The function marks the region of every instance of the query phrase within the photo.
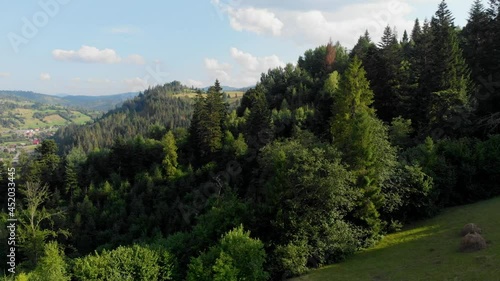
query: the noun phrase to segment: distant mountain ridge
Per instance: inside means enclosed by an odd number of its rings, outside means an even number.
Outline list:
[[[125,101],[138,95],[140,92],[131,92],[119,94],[102,96],[67,95],[50,95],[38,93],[30,91],[16,91],[0,90],[0,98],[8,96],[11,97],[16,97],[20,99],[44,104],[55,105],[59,105],[71,107],[76,107],[91,110],[107,111],[115,108],[120,105]]]

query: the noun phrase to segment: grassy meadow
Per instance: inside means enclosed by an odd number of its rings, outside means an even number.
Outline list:
[[[388,235],[375,247],[359,253],[341,263],[329,266],[313,271],[307,275],[293,279],[293,281],[348,280],[372,280],[381,281],[404,280],[448,280],[452,281],[479,280],[500,280],[500,197],[490,200],[464,206],[456,207],[444,210],[441,214],[433,218],[410,225],[400,232]],[[461,239],[459,234],[462,227],[469,222],[475,223],[482,228],[482,234],[488,244],[487,249],[478,252],[466,253],[459,252],[459,246]]]

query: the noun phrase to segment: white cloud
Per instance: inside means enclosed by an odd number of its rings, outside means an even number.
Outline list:
[[[52,55],[56,60],[67,61],[74,61],[94,63],[105,63],[110,64],[117,63],[121,62],[121,58],[117,54],[115,50],[106,48],[101,50],[95,47],[83,45],[79,50],[66,50],[56,49],[52,51]]]
[[[382,36],[385,26],[397,27],[401,32],[400,37],[404,29],[411,30],[414,19],[408,20],[407,17],[412,12],[412,8],[408,3],[400,1],[389,1],[377,0],[361,4],[349,4],[333,12],[323,12],[318,10],[314,10],[301,12],[284,12],[282,16],[287,24],[287,29],[283,32],[300,44],[315,44],[313,45],[325,44],[331,37],[333,41],[340,41],[344,46],[353,47],[361,35],[368,30],[373,40],[377,43]]]
[[[212,3],[221,14],[228,14],[230,25],[235,31],[247,31],[259,34],[270,34],[276,36],[280,35],[284,25],[282,21],[272,12],[267,9],[260,9],[252,7],[239,8],[235,8],[235,3],[229,4],[223,3],[219,0],[211,0]]]
[[[8,72],[0,72],[0,78],[6,78],[11,76],[12,75]]]
[[[231,65],[224,63],[220,64],[218,60],[209,58],[204,59],[205,67],[209,72],[211,75],[211,79],[218,79],[221,81],[226,81],[230,80],[230,77],[229,72],[231,69]]]
[[[143,65],[145,64],[145,60],[142,56],[135,54],[128,56],[125,60],[126,63],[141,65]]]
[[[262,72],[266,72],[271,68],[281,67],[286,66],[284,62],[280,60],[278,56],[274,55],[261,57],[256,56],[233,47],[230,50],[230,55],[237,67],[233,68],[229,63],[221,63],[214,59],[205,59],[205,67],[209,74],[209,78],[212,80],[219,79],[222,84],[231,86],[240,87],[249,86],[253,85],[259,81]]]
[[[74,77],[76,78],[72,78],[71,81],[74,82],[80,82],[81,80],[81,78],[79,77]]]
[[[189,79],[184,82],[185,85],[191,87],[191,86],[197,88],[202,88],[204,84],[202,83],[204,82],[196,80],[190,79]]]
[[[239,31],[245,30],[259,34],[270,34],[292,39],[299,45],[316,46],[327,43],[330,38],[334,41],[339,41],[345,46],[350,48],[354,46],[358,39],[367,29],[375,42],[379,41],[386,26],[397,27],[401,34],[406,29],[410,33],[414,20],[413,15],[415,3],[404,0],[377,0],[349,3],[338,0],[319,0],[275,1],[253,0],[245,1],[245,7],[242,1],[226,1],[212,0],[212,4],[223,14],[227,14],[232,28]]]
[[[40,76],[40,80],[45,81],[51,80],[51,77],[49,73],[41,73]]]
[[[254,56],[249,53],[246,53],[237,49],[233,47],[230,49],[231,57],[234,59],[245,68],[249,70],[256,70],[259,64],[259,62],[258,58]]]
[[[231,8],[227,10],[230,20],[230,24],[232,28],[238,31],[248,31],[253,32],[257,34],[271,34],[277,36],[281,34],[281,31],[284,25],[282,21],[276,17],[276,15],[266,9],[257,9],[253,8],[237,9],[233,9]]]
[[[149,85],[147,80],[137,77],[134,78],[126,79],[123,81],[127,87],[127,90],[130,91],[134,92],[143,91],[148,88]]]
[[[231,56],[241,67],[244,72],[253,76],[260,76],[261,72],[266,72],[271,68],[275,68],[280,66],[283,67],[285,66],[285,63],[280,60],[278,56],[274,55],[262,57],[256,57],[249,53],[246,53],[234,47],[230,49]]]
[[[137,64],[142,65],[146,63],[143,57],[137,54],[131,55],[124,59],[119,56],[115,50],[107,48],[101,50],[95,47],[83,45],[79,50],[68,50],[56,49],[52,51],[53,58],[57,60],[64,61],[75,61],[80,62],[95,63],[114,64],[122,62],[133,64]]]
[[[205,65],[206,68],[210,70],[219,70],[217,69],[227,70],[231,68],[231,65],[224,63],[222,64],[217,61],[219,60],[208,58],[207,57],[204,61]]]

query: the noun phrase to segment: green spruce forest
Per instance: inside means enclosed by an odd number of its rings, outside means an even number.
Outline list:
[[[228,106],[228,97],[217,80],[206,92],[200,91],[194,100],[174,97],[186,87],[176,82],[150,88],[89,124],[61,127],[52,139],[44,140],[32,156],[22,154],[16,170],[18,229],[18,244],[16,276],[7,272],[7,256],[1,254],[0,261],[5,280],[222,280],[282,280],[302,275],[313,269],[343,261],[360,250],[372,247],[386,234],[396,232],[409,223],[439,214],[442,209],[500,196],[500,0],[490,0],[487,7],[476,0],[472,5],[467,25],[462,28],[457,27],[444,0],[430,20],[416,20],[413,29],[400,34],[388,26],[382,38],[372,38],[366,31],[351,51],[334,42],[305,51],[297,62],[263,73],[259,83],[247,91],[236,108]],[[2,241],[7,241],[7,204],[3,204],[0,220]],[[8,186],[7,162],[2,169],[1,186]],[[2,187],[0,197],[7,203],[7,189]],[[8,245],[2,242],[2,253],[7,253]]]

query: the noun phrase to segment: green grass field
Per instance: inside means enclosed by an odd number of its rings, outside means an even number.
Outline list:
[[[441,214],[433,218],[410,225],[400,232],[388,235],[375,247],[357,254],[343,262],[316,270],[307,275],[293,279],[295,281],[344,280],[371,280],[378,281],[401,280],[440,280],[458,281],[469,280],[473,281],[488,280],[500,280],[500,197],[490,200],[464,206],[447,209]],[[461,238],[459,234],[463,226],[471,221],[483,229],[483,236],[488,242],[488,248],[479,252],[467,253],[462,253],[458,251]]]
[[[72,111],[72,115],[73,113],[75,116],[75,118],[73,118],[73,122],[77,124],[84,124],[88,122],[92,121],[92,118],[89,116],[77,111]]]

